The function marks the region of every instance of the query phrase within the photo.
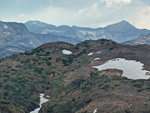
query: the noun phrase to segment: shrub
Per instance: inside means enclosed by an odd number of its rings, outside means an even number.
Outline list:
[[[56,62],[58,62],[62,60],[60,58],[56,58]]]
[[[141,83],[137,83],[133,85],[136,86],[134,87],[140,88],[144,85]]]
[[[32,55],[36,52],[35,51],[32,51],[28,52],[23,53],[28,56],[31,55]]]
[[[49,56],[50,52],[47,52],[43,55],[45,56]]]
[[[73,96],[72,101],[75,102],[75,98]]]
[[[115,48],[111,47],[109,49],[110,51],[114,49]]]
[[[69,55],[68,58],[68,62],[71,64],[73,61],[75,57],[76,59],[76,55]]]
[[[88,104],[93,100],[89,99],[86,101],[84,102],[87,104]]]
[[[109,89],[109,85],[105,85],[100,89],[105,89],[105,90]]]
[[[48,61],[46,62],[47,66],[50,66],[51,64],[52,63]]]
[[[52,57],[48,57],[48,60],[52,60]]]
[[[64,65],[64,66],[68,66],[69,65],[68,60],[62,59],[62,61]]]
[[[0,101],[1,104],[9,104],[9,102],[4,101]]]
[[[10,94],[8,92],[4,92],[4,96],[8,96]]]
[[[0,87],[2,87],[2,83],[0,81]]]

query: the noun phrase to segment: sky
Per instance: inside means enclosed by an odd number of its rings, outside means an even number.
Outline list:
[[[150,29],[150,0],[0,0],[0,19],[1,21],[14,22],[19,22],[23,23],[28,21],[31,20],[38,20],[47,23],[55,25],[67,25],[74,26],[72,25],[87,27],[104,27],[104,26],[125,20],[132,24],[138,28],[143,28]]]

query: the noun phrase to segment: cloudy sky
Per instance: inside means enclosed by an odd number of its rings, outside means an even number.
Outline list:
[[[96,27],[101,27],[124,20],[128,21],[129,22],[139,28],[145,28],[150,29],[150,0],[0,0],[0,20],[3,21],[8,21],[25,22],[29,20],[37,20],[56,25],[75,25],[79,26]]]

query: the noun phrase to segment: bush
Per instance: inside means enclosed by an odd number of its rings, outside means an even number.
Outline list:
[[[64,65],[64,66],[68,66],[69,65],[68,60],[62,59],[62,61]]]
[[[49,61],[46,62],[47,66],[50,66],[51,64],[51,62],[47,62]]]
[[[109,85],[105,85],[100,89],[105,89],[105,90],[109,89]]]
[[[76,59],[76,55],[69,55],[68,58],[68,62],[71,64],[73,61],[75,57]]]
[[[48,60],[52,60],[52,57],[48,57]]]
[[[134,87],[140,88],[144,85],[141,83],[137,83],[133,85],[136,86]]]
[[[9,104],[9,102],[4,101],[0,101],[1,104]]]
[[[35,67],[34,71],[38,73],[39,74],[41,74],[44,69],[42,68]]]
[[[50,52],[47,52],[43,55],[45,56],[49,56]]]
[[[85,104],[89,104],[92,100],[90,99],[84,102],[87,103]]]
[[[0,81],[0,87],[2,87],[2,83]]]
[[[62,59],[62,61],[65,67],[66,66],[67,66],[73,63],[73,60],[78,56],[74,55],[68,55],[67,59]]]
[[[72,101],[75,102],[75,98],[73,96]]]
[[[10,94],[8,92],[4,92],[4,96],[8,96]]]
[[[60,58],[56,58],[56,62],[58,62],[62,60]]]
[[[114,49],[112,46],[111,48],[109,48],[110,51]]]
[[[90,73],[90,77],[92,80],[96,80],[98,76],[98,73],[94,72],[92,72]]]

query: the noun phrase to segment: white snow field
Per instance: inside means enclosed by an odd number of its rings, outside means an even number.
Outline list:
[[[95,58],[91,63],[91,65],[94,61],[99,60],[101,59],[99,58]]]
[[[72,54],[72,52],[68,50],[62,50],[62,53],[66,55],[68,55]]]
[[[93,55],[93,52],[92,52],[87,55],[89,56]]]
[[[99,70],[100,71],[110,69],[118,69],[123,71],[123,72],[122,76],[126,77],[130,79],[136,80],[137,79],[149,79],[150,77],[150,71],[144,70],[143,69],[144,64],[140,62],[138,62],[134,60],[127,60],[123,58],[118,58],[110,60],[103,64],[98,66],[93,66],[93,68],[95,68]]]
[[[97,107],[93,112],[93,113],[97,113]]]

